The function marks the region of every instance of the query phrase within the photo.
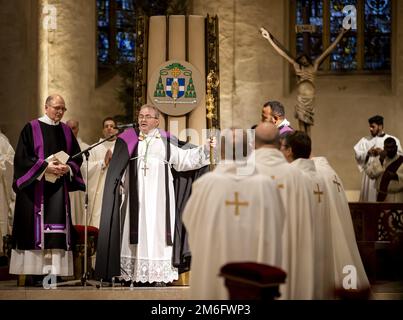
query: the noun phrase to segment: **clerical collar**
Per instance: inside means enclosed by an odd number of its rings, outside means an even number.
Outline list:
[[[286,119],[285,119],[277,126],[279,130],[283,128],[285,126],[289,126],[290,124],[290,122]]]
[[[39,118],[38,120],[49,125],[53,125],[55,126],[59,124],[60,122],[61,121],[56,122],[51,119],[45,114],[45,115]]]

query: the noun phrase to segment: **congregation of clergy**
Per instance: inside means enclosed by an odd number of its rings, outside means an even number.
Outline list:
[[[97,251],[92,258],[95,278],[107,281],[120,281],[124,284],[139,286],[164,286],[177,280],[179,275],[190,270],[190,299],[229,299],[223,278],[219,276],[221,266],[231,262],[252,261],[281,268],[287,274],[285,283],[280,286],[281,299],[335,299],[337,290],[370,291],[370,285],[358,250],[348,203],[342,181],[325,157],[311,156],[312,142],[306,132],[294,130],[285,116],[284,108],[279,101],[268,101],[262,108],[262,121],[251,130],[237,129],[223,130],[219,136],[209,138],[205,145],[197,146],[183,142],[159,128],[160,111],[149,103],[140,108],[137,127],[118,132],[115,119],[108,117],[103,122],[101,143],[89,151],[89,155],[63,158],[62,151],[71,156],[90,147],[78,138],[78,120],[61,121],[66,110],[64,100],[60,95],[50,95],[45,102],[43,116],[30,122],[22,129],[15,153],[5,136],[1,134],[1,237],[11,233],[10,274],[30,275],[32,284],[40,284],[50,265],[54,275],[65,277],[74,275],[72,250],[75,242],[75,225],[86,224],[99,229]],[[369,119],[370,135],[361,139],[354,148],[356,161],[363,176],[360,201],[378,201],[403,202],[403,159],[399,140],[383,131],[383,117],[377,115]],[[210,149],[214,149],[217,165],[213,171],[208,172]],[[89,201],[85,201],[85,187]]]

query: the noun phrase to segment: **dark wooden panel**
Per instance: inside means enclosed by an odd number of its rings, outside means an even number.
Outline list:
[[[403,278],[403,203],[357,203],[349,203],[352,218],[357,242],[363,263],[371,282],[378,280],[394,280]]]

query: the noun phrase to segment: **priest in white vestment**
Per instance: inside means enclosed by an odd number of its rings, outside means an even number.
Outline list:
[[[13,166],[14,156],[15,152],[8,139],[0,130],[0,255],[3,251],[3,236],[11,234],[13,216],[15,201],[15,194],[12,188],[13,176]]]
[[[312,210],[311,210],[314,226],[315,260],[315,282],[314,299],[333,299],[335,291],[333,256],[329,253],[333,252],[332,235],[332,231],[330,223],[330,206],[329,195],[325,188],[324,178],[317,172],[313,160],[309,159],[311,152],[311,138],[305,133],[300,131],[296,131],[284,136],[281,140],[281,150],[287,160],[293,166],[299,169],[304,173],[306,180],[310,182]]]
[[[98,242],[95,273],[98,278],[107,279],[112,277],[119,276],[128,281],[157,285],[164,285],[178,279],[178,270],[172,263],[175,223],[176,204],[171,167],[178,171],[184,171],[197,169],[209,164],[209,147],[206,145],[186,150],[179,148],[170,134],[158,129],[159,119],[159,111],[154,105],[143,105],[140,110],[138,118],[140,133],[132,128],[126,130],[118,138],[106,181]],[[116,181],[120,181],[119,189],[114,188]],[[214,145],[215,141],[208,144]]]
[[[102,200],[106,176],[109,168],[109,164],[113,153],[118,131],[116,128],[116,121],[111,117],[106,117],[102,123],[102,128],[103,138],[99,138],[99,142],[109,137],[110,139],[98,145],[90,150],[90,154],[88,162],[88,181],[87,185],[88,191],[88,210],[87,221],[89,226],[93,226],[99,228],[102,205]]]
[[[358,143],[354,146],[355,158],[360,172],[362,172],[362,176],[361,189],[359,201],[362,202],[375,202],[377,197],[377,193],[375,185],[375,180],[370,178],[365,172],[365,167],[369,166],[381,152],[386,138],[391,137],[395,139],[398,147],[398,153],[402,155],[402,148],[399,139],[384,132],[383,123],[383,117],[378,115],[370,118],[368,120],[371,135],[361,138]]]
[[[352,220],[348,202],[342,182],[338,175],[330,165],[325,157],[313,157],[312,159],[319,174],[324,178],[325,188],[329,196],[331,225],[333,241],[333,252],[334,262],[335,288],[339,289],[343,288],[343,283],[351,281],[345,281],[352,273],[350,266],[354,267],[356,274],[356,283],[350,282],[354,286],[350,289],[356,289],[360,291],[367,290],[370,286],[360,255],[357,244]]]
[[[85,191],[75,191],[69,193],[70,197],[71,212],[72,220],[73,225],[84,225],[85,197]],[[70,127],[73,133],[76,138],[81,150],[81,151],[86,150],[89,146],[87,143],[83,142],[81,138],[78,136],[79,130],[79,121],[72,119],[65,122]],[[81,168],[80,168],[84,181],[87,182],[86,173],[86,160],[83,154],[83,162]]]
[[[282,233],[285,213],[276,183],[270,178],[260,174],[253,170],[246,174],[241,174],[241,164],[237,164],[231,160],[223,160],[214,171],[204,175],[193,184],[192,194],[185,208],[183,219],[189,235],[189,243],[192,254],[190,281],[190,299],[228,299],[228,292],[224,284],[224,279],[219,276],[221,267],[228,263],[235,262],[255,262],[281,267],[282,243]],[[225,143],[226,147],[234,145],[230,137],[226,137]],[[238,149],[242,148],[242,139],[234,146]]]
[[[375,185],[377,192],[377,201],[382,202],[403,203],[403,157],[397,153],[398,148],[396,140],[390,137],[384,140],[384,151],[377,157],[374,160],[371,164],[366,167],[365,171],[368,176],[373,179],[376,179]]]
[[[290,165],[286,160],[283,154],[278,150],[279,146],[279,133],[277,128],[271,123],[265,122],[259,124],[256,129],[256,133],[255,152],[251,154],[249,161],[255,161],[259,172],[273,179],[280,191],[281,196],[285,209],[285,225],[283,233],[283,251],[282,264],[281,268],[287,273],[286,284],[279,287],[283,298],[281,299],[313,299],[314,289],[314,249],[313,226],[310,195],[311,191],[310,186],[300,170]]]

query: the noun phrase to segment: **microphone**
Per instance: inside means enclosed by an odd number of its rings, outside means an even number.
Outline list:
[[[130,123],[128,124],[119,124],[114,127],[114,129],[122,129],[131,128],[135,128],[137,127],[137,123]]]

